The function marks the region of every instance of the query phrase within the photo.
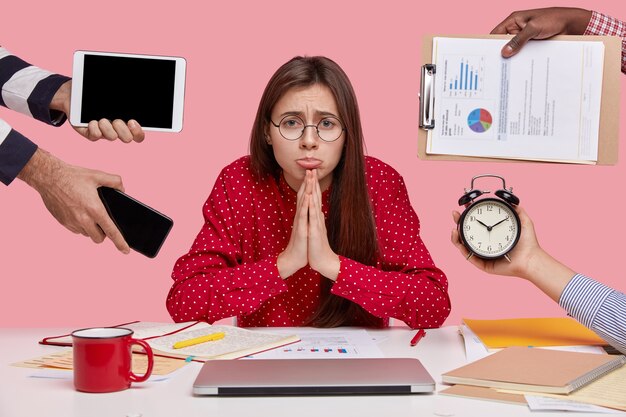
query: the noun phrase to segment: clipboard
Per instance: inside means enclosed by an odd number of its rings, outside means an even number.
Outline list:
[[[559,41],[590,41],[603,42],[605,47],[602,86],[598,148],[598,157],[596,165],[615,165],[618,161],[619,121],[621,58],[622,37],[612,36],[558,35],[549,39]],[[419,106],[418,157],[423,160],[467,161],[486,162],[525,162],[548,163],[534,160],[438,154],[430,154],[426,153],[428,130],[434,128],[438,117],[434,112],[434,102],[436,98],[434,91],[436,72],[435,65],[431,64],[433,48],[433,37],[459,38],[488,39],[510,39],[513,35],[427,35],[423,38],[421,58],[422,63],[420,81]]]

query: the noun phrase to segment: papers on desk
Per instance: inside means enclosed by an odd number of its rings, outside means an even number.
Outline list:
[[[42,369],[43,370],[73,370],[73,365],[72,350],[67,349],[36,358],[19,362],[12,364],[13,366]],[[153,375],[167,375],[183,367],[187,362],[176,359],[154,355],[154,360]],[[132,371],[138,375],[142,375],[147,368],[147,356],[143,354],[133,353],[132,366]]]
[[[121,327],[133,330],[135,338],[144,340],[149,344],[155,355],[187,359],[192,356],[195,361],[205,361],[211,359],[235,359],[289,344],[299,340],[298,336],[292,334],[286,335],[279,335],[263,331],[255,331],[233,326],[216,324],[212,325],[206,322],[194,321],[182,323],[159,323],[135,321],[112,327]],[[173,346],[179,342],[186,341],[206,336],[215,333],[224,333],[225,335],[222,339],[209,343],[194,344],[183,348],[177,349]],[[71,346],[72,339],[70,335],[47,337],[40,341],[41,344],[61,346]]]
[[[303,328],[297,331],[301,341],[293,344],[250,356],[246,359],[304,359],[327,358],[382,358],[384,355],[373,338],[364,329],[315,329],[307,330]],[[281,329],[272,329],[272,333],[289,332]]]
[[[70,370],[63,370],[48,368],[40,368],[30,375],[28,376],[32,378],[51,379],[56,379],[73,380],[73,372]],[[158,382],[165,381],[170,379],[174,376],[174,372],[166,375],[157,375],[153,374],[148,378],[147,382]]]
[[[459,327],[459,333],[463,336],[467,362],[472,362],[485,357],[498,351],[500,349],[491,349],[486,346],[478,335],[472,331],[472,329],[465,324],[461,324]],[[543,346],[540,348],[549,349],[554,349],[566,351],[587,353],[604,354],[606,353],[602,347],[598,346],[576,345],[574,346]]]
[[[513,345],[521,340],[527,343],[536,345],[549,344],[559,341],[576,341],[580,343],[594,343],[598,340],[595,334],[589,335],[584,327],[582,334],[578,323],[572,324],[572,320],[568,318],[561,319],[518,319],[496,320],[468,320],[483,336],[493,344],[499,346]],[[589,404],[626,410],[624,395],[626,391],[626,365],[601,378],[590,385],[566,396],[551,395],[555,402],[550,402],[544,397],[538,398],[536,393],[526,399],[531,410],[560,410],[594,412],[615,413],[614,409],[601,407],[594,411],[588,408]],[[455,385],[441,391],[442,394],[502,402],[520,403],[524,401],[523,392],[498,390],[487,388]],[[501,349],[489,349],[470,327],[464,323],[459,326],[459,333],[463,336],[467,361],[473,362],[499,351]],[[541,349],[551,349],[584,353],[607,354],[601,346],[576,345],[574,346],[542,346]],[[556,324],[557,331],[549,330]],[[496,329],[505,329],[501,333]]]
[[[492,353],[486,347],[482,342],[478,336],[465,324],[461,324],[459,327],[459,333],[463,336],[467,362],[472,362],[485,357]]]
[[[626,414],[622,411],[614,409],[589,404],[552,398],[533,395],[524,395],[529,408],[532,411],[563,411],[584,412],[597,413],[620,414]]]
[[[626,381],[626,365],[568,395],[546,394],[542,393],[541,396],[562,400],[566,400],[595,405],[626,411]],[[513,392],[511,391],[502,391],[505,392]]]

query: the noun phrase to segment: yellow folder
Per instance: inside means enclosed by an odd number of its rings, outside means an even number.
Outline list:
[[[480,338],[487,348],[501,348],[513,346],[562,346],[585,345],[606,345],[607,343],[593,332],[573,319],[566,317],[564,318],[529,318],[486,320],[463,319],[464,323]]]

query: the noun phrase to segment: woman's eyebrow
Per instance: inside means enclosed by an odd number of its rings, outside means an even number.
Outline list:
[[[297,116],[301,117],[305,114],[303,112],[299,111],[287,111],[280,114],[280,117],[289,116]]]
[[[287,116],[298,116],[302,118],[304,118],[304,112],[300,111],[287,111],[280,114],[280,118]],[[316,116],[331,116],[336,118],[338,116],[331,111],[316,110],[315,113]]]
[[[327,116],[338,117],[335,113],[328,111],[316,111],[316,114],[320,116]]]

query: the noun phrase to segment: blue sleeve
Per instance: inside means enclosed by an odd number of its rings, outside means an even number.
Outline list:
[[[560,297],[559,304],[574,318],[584,325],[592,330],[621,352],[626,354],[626,295],[581,274],[576,274],[567,285]]]

